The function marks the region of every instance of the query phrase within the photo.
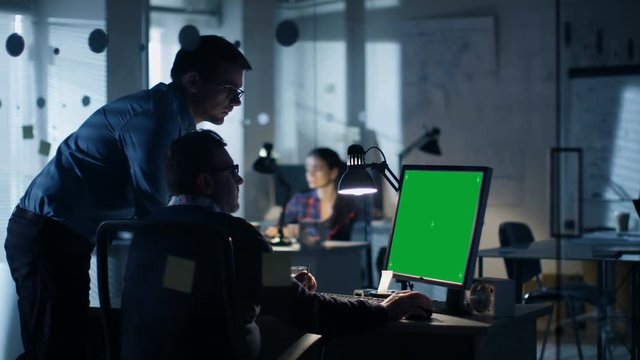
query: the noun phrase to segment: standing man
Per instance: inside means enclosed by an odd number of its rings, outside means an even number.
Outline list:
[[[153,210],[167,205],[168,195],[164,174],[164,159],[171,141],[195,129],[196,124],[204,120],[220,126],[226,117],[241,101],[244,71],[252,70],[249,62],[235,46],[220,36],[200,36],[200,42],[194,50],[181,49],[176,55],[171,71],[172,83],[160,83],[152,88],[116,100],[97,110],[73,133],[61,143],[55,156],[29,186],[9,220],[5,245],[7,258],[17,291],[22,336],[25,352],[20,359],[84,359],[87,355],[88,305],[90,255],[94,245],[91,240],[101,221],[115,218],[144,217]]]

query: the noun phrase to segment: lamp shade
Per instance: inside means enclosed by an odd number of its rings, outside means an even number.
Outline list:
[[[426,153],[434,155],[442,155],[438,140],[440,133],[440,128],[435,127],[426,133],[426,137],[427,141],[421,146],[420,145],[420,150]]]
[[[363,195],[377,192],[376,184],[370,175],[366,170],[364,166],[356,166],[352,167],[349,167],[340,180],[338,187],[338,193],[348,195]]]
[[[442,155],[442,154],[437,138],[431,138],[423,145],[420,148],[420,150],[426,153],[434,155]]]
[[[338,193],[349,195],[360,195],[369,194],[377,192],[377,188],[375,182],[367,171],[364,159],[365,152],[361,145],[353,144],[348,149],[348,159],[347,170],[340,180],[338,187]]]
[[[271,174],[275,173],[277,166],[275,158],[274,159],[272,151],[273,149],[273,144],[266,142],[260,150],[258,158],[254,161],[253,165],[253,169],[257,172],[265,174]]]

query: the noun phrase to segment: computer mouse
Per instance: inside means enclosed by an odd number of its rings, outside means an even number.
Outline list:
[[[424,312],[422,313],[411,314],[404,317],[404,319],[408,320],[409,321],[428,321],[431,319],[433,312],[430,310],[424,310]]]

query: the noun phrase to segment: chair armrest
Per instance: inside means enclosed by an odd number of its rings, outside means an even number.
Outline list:
[[[312,346],[318,342],[322,339],[322,335],[307,333],[301,337],[293,344],[288,348],[285,351],[282,355],[278,357],[278,360],[289,360],[298,359],[302,355]]]

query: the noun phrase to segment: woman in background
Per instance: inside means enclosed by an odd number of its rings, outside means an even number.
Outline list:
[[[288,202],[284,210],[283,223],[283,232],[285,236],[298,238],[299,234],[296,226],[285,226],[289,224],[298,224],[306,222],[317,222],[328,240],[350,240],[352,226],[357,214],[353,201],[348,197],[337,194],[337,183],[346,169],[346,165],[335,151],[328,148],[315,148],[309,152],[305,160],[306,178],[310,191],[295,194]],[[271,230],[267,234],[275,231]]]

